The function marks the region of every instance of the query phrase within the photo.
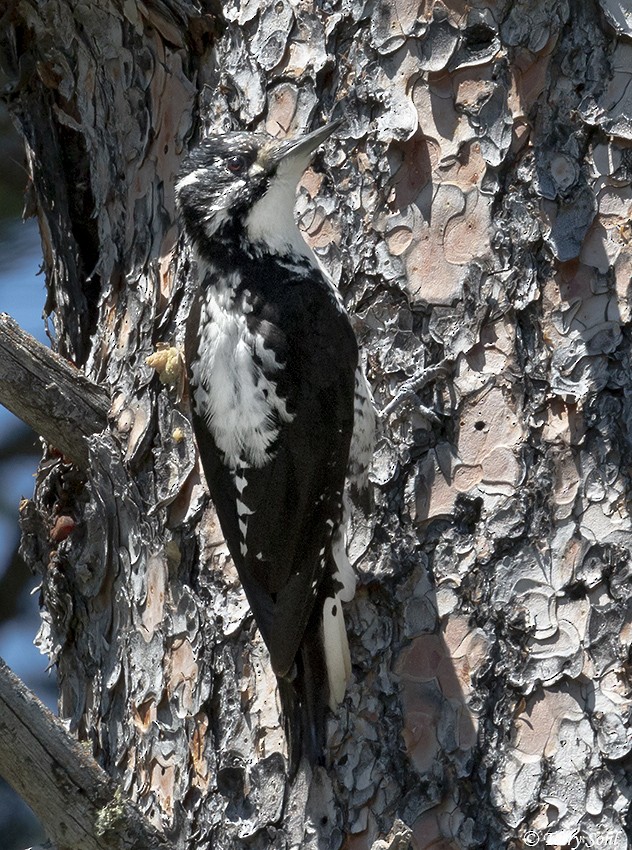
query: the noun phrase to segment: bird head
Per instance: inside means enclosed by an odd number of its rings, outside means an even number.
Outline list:
[[[296,248],[297,231],[293,216],[297,185],[316,149],[340,126],[338,121],[320,128],[301,138],[279,140],[265,133],[234,132],[210,136],[193,149],[182,165],[176,184],[176,196],[188,233],[196,248],[204,253],[204,247],[223,236],[282,253],[285,245]]]

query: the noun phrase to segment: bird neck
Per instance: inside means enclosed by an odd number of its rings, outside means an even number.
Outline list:
[[[244,220],[244,232],[247,242],[255,246],[264,253],[286,256],[291,255],[307,258],[313,265],[317,266],[317,262],[312,250],[306,243],[297,226],[294,216],[294,210],[296,199],[296,189],[298,176],[291,173],[287,175],[279,175],[273,179],[264,195],[252,206]]]
[[[206,235],[193,241],[198,260],[211,272],[211,277],[216,276],[223,277],[248,270],[252,273],[253,267],[261,260],[273,260],[284,266],[290,265],[306,269],[317,270],[320,274],[324,274],[323,269],[312,250],[305,242],[293,218],[293,213],[284,215],[280,213],[268,223],[258,214],[253,217],[251,213],[245,220],[235,219],[227,220],[210,238]]]

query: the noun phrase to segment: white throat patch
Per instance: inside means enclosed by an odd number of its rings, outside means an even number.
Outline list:
[[[294,210],[296,199],[296,188],[305,164],[302,162],[294,163],[294,168],[290,168],[290,162],[285,167],[282,161],[265,195],[254,204],[245,221],[245,228],[249,239],[254,243],[258,242],[263,243],[268,251],[281,255],[291,253],[305,257],[314,265],[320,267],[314,254],[301,235],[294,218]]]

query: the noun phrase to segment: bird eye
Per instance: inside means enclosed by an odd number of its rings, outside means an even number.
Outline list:
[[[248,165],[248,163],[245,157],[240,155],[229,156],[225,161],[226,166],[231,173],[235,174],[239,174],[245,171]]]

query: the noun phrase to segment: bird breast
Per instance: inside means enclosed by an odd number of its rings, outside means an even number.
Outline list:
[[[260,467],[269,461],[271,449],[283,424],[292,421],[285,399],[279,395],[274,377],[283,367],[271,349],[265,347],[263,337],[249,329],[246,316],[250,308],[247,291],[235,300],[231,294],[208,288],[201,294],[200,315],[197,356],[191,365],[191,381],[196,412],[205,420],[218,448],[224,455],[226,464],[233,468],[246,464],[253,467]]]

